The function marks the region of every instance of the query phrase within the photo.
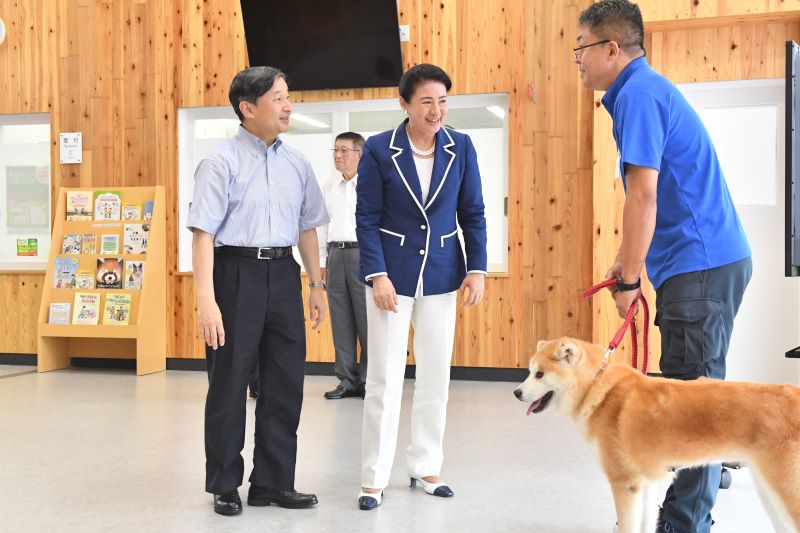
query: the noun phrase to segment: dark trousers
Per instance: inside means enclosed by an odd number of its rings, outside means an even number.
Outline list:
[[[721,267],[678,275],[668,279],[656,292],[656,323],[659,327],[662,339],[661,371],[664,377],[691,381],[703,376],[714,379],[725,379],[727,352],[735,318],[752,273],[752,263],[750,257]],[[680,470],[666,494],[663,506],[663,518],[681,533],[705,533],[710,531],[712,521],[710,512],[715,502],[721,475],[721,466],[716,464],[698,468]]]
[[[368,354],[367,347],[367,326],[365,286],[358,278],[359,248],[340,248],[330,247],[327,263],[328,276],[327,289],[335,357],[334,371],[342,386],[350,390],[357,390],[365,386]],[[360,365],[357,359],[358,343],[361,348]]]
[[[206,490],[217,495],[228,492],[242,485],[244,468],[241,452],[244,446],[247,385],[253,371],[258,365],[261,389],[256,405],[254,465],[249,482],[261,486],[290,491],[294,486],[298,425],[301,411],[306,350],[303,308],[299,266],[292,257],[268,260],[215,254],[213,278],[216,300],[221,311],[226,338],[225,344],[216,350],[206,347],[209,384],[205,413]]]

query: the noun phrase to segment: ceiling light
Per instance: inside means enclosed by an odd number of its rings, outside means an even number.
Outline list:
[[[291,118],[312,126],[323,129],[331,127],[330,125],[323,122],[319,121],[298,113],[292,113]]]
[[[487,111],[488,111],[502,120],[505,118],[505,111],[502,107],[494,105],[486,107]]]

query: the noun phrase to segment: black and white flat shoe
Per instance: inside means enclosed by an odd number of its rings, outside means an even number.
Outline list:
[[[450,487],[443,482],[433,483],[428,482],[421,478],[410,477],[410,485],[413,489],[418,484],[420,484],[426,493],[432,495],[442,497],[450,497],[454,496],[454,493]]]
[[[368,493],[360,491],[358,499],[359,508],[362,510],[372,510],[376,508],[381,505],[383,492],[382,490],[377,493]]]

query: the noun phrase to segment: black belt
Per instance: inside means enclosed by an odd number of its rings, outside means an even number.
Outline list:
[[[292,246],[282,247],[265,247],[261,248],[255,247],[248,247],[228,246],[225,245],[214,248],[215,254],[232,255],[268,260],[286,257],[292,255]]]
[[[332,242],[328,242],[328,247],[333,248],[343,249],[358,248],[359,247],[358,242],[331,241]]]

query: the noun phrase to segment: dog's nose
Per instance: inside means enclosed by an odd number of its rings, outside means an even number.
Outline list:
[[[519,399],[520,399],[522,395],[522,391],[518,388],[514,390],[514,394],[518,400]]]

